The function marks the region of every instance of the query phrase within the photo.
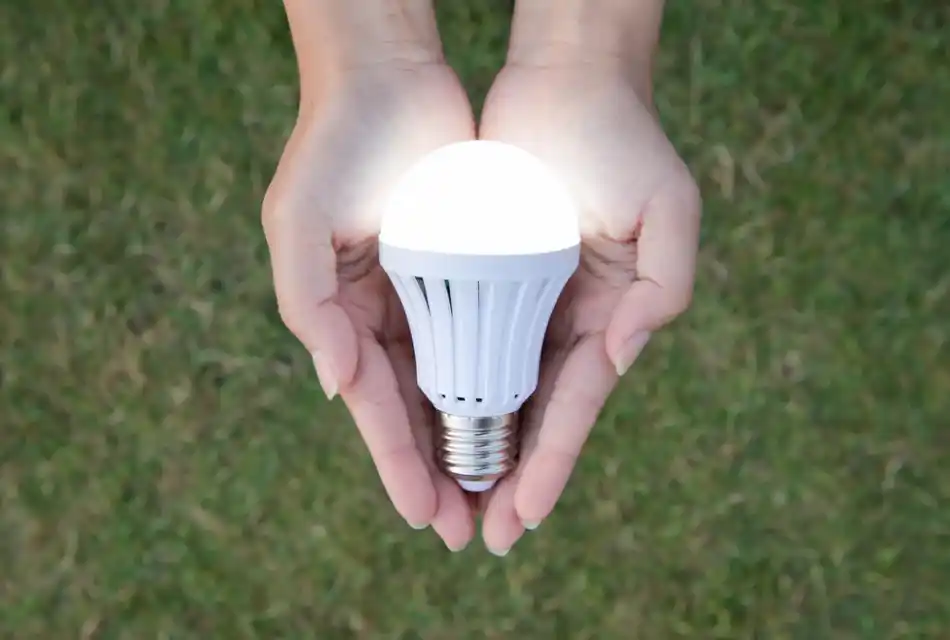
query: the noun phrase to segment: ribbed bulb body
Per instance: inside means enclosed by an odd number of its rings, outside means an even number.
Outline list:
[[[485,490],[517,464],[519,446],[518,411],[537,388],[542,343],[554,307],[577,262],[576,248],[534,256],[443,256],[427,255],[380,245],[380,257],[405,310],[411,333],[416,362],[418,386],[440,414],[435,435],[437,461],[445,472],[471,491]],[[443,277],[432,274],[441,270]]]

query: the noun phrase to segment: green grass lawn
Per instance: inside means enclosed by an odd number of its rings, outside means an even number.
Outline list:
[[[705,194],[704,242],[694,308],[653,342],[608,405],[556,514],[499,560],[477,544],[451,555],[432,532],[413,533],[391,509],[343,405],[323,401],[307,355],[279,324],[259,221],[259,203],[295,114],[295,68],[280,3],[261,0],[143,0],[132,2],[4,1],[0,28],[0,639],[122,638],[588,639],[933,639],[950,637],[950,10],[935,0],[671,1],[657,78],[659,107],[671,136],[693,168]],[[446,51],[479,101],[503,59],[508,2],[446,0],[440,8]]]

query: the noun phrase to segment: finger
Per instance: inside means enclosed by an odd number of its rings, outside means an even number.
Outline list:
[[[552,348],[547,343],[543,352],[540,370],[540,376],[537,388],[522,411],[518,469],[503,482],[511,486],[508,490],[498,490],[479,494],[479,511],[486,515],[483,520],[483,536],[489,549],[502,550],[508,548],[520,538],[526,528],[533,528],[538,525],[532,522],[523,523],[516,510],[514,498],[521,467],[525,465],[537,443],[537,437],[546,404],[550,398],[569,351],[562,348]]]
[[[539,427],[533,437],[534,443],[523,464],[514,499],[514,506],[519,520],[533,529],[550,514],[565,487],[584,444],[607,398],[616,384],[618,377],[604,349],[602,333],[584,337],[567,356],[550,396],[544,407]]]
[[[436,514],[432,522],[432,527],[444,542],[447,548],[452,551],[459,551],[465,548],[474,536],[474,524],[472,511],[467,497],[464,492],[455,481],[435,469],[432,473],[436,490],[438,504]]]
[[[518,476],[516,474],[502,479],[492,490],[485,507],[482,525],[482,535],[486,548],[493,554],[500,557],[507,555],[511,548],[524,533],[525,529],[514,508],[515,493],[518,485]]]
[[[294,202],[285,196],[269,196],[264,205],[263,218],[266,239],[269,247],[276,297],[281,318],[290,331],[304,344],[313,358],[321,384],[328,397],[333,398],[340,389],[350,384],[356,372],[358,357],[358,349],[356,332],[347,314],[335,301],[337,291],[336,256],[332,246],[330,232],[322,217],[306,209],[307,203]]]
[[[403,342],[393,342],[387,348],[405,405],[417,447],[427,465],[434,484],[437,497],[437,510],[430,524],[451,551],[458,551],[467,546],[474,534],[474,523],[468,500],[458,484],[442,474],[435,464],[432,427],[434,416],[428,409],[428,402],[416,384],[416,369],[410,345]]]
[[[432,523],[437,511],[437,494],[429,470],[416,444],[405,405],[392,367],[386,352],[375,340],[367,337],[360,340],[359,348],[360,352],[359,366],[352,384],[341,390],[341,395],[349,410],[373,459],[382,482],[395,508],[413,528],[420,529]]]
[[[647,342],[651,331],[659,328],[684,311],[690,303],[693,291],[700,226],[701,201],[694,181],[686,175],[652,200],[643,214],[641,230],[637,242],[637,279],[622,298],[613,314],[606,333],[606,347],[617,372],[622,375],[629,367]]]
[[[573,348],[564,346],[562,342],[551,346],[546,344],[542,352],[539,380],[536,391],[531,395],[522,412],[522,420],[520,438],[521,445],[519,451],[520,456],[519,465],[523,465],[529,458],[536,445],[545,410],[562,372],[566,361]]]

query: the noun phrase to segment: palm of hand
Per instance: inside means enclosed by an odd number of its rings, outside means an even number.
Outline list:
[[[423,68],[371,69],[349,74],[342,86],[331,92],[327,102],[302,110],[265,199],[264,218],[280,312],[286,324],[311,351],[322,383],[330,396],[338,390],[354,418],[397,511],[414,526],[431,524],[450,546],[461,546],[472,534],[472,520],[465,497],[457,486],[434,469],[429,428],[431,421],[425,400],[417,389],[410,337],[404,311],[376,257],[382,200],[389,186],[416,160],[440,146],[474,137],[472,114],[462,87],[449,67],[431,66]]]
[[[521,463],[516,473],[498,486],[485,505],[484,537],[491,548],[506,549],[523,533],[525,523],[532,527],[549,514],[564,487],[586,437],[621,370],[626,369],[653,330],[686,307],[691,291],[699,205],[694,181],[661,130],[652,111],[623,78],[615,75],[596,75],[584,69],[548,69],[508,67],[497,78],[484,108],[480,136],[516,144],[540,157],[571,188],[581,212],[582,252],[580,267],[566,287],[551,319],[543,354],[539,387],[526,408]],[[631,334],[631,326],[645,330]]]

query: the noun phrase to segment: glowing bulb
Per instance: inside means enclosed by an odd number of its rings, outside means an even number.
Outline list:
[[[517,459],[517,412],[537,388],[542,342],[558,296],[577,267],[580,250],[577,210],[568,192],[539,159],[517,147],[493,141],[472,141],[448,145],[431,153],[412,166],[395,187],[381,220],[380,263],[391,279],[405,309],[411,331],[417,369],[417,384],[440,414],[438,457],[443,469],[469,491],[485,491],[514,466]]]

